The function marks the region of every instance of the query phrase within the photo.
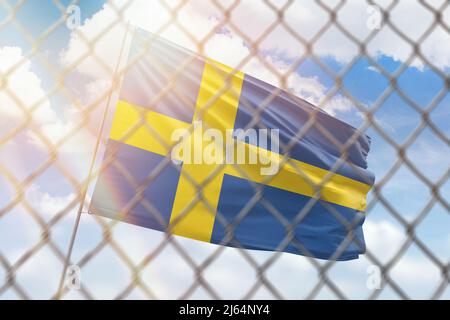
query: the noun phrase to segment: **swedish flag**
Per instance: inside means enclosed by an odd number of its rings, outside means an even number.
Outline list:
[[[345,260],[357,258],[365,249],[362,227],[367,195],[375,178],[367,169],[366,159],[370,144],[370,138],[301,99],[250,76],[209,59],[205,59],[159,37],[138,30],[133,36],[128,62],[129,67],[124,77],[105,154],[104,168],[98,178],[90,206],[91,213],[211,243],[250,249],[281,251],[324,259]],[[228,130],[268,128],[278,130],[280,143],[286,148],[271,156],[280,164],[278,172],[269,177],[261,174],[261,164],[203,164],[182,162],[176,166],[169,157],[174,144],[172,137],[175,130],[192,128],[196,120],[200,120],[209,128],[214,128],[224,133]],[[255,143],[240,141],[250,152],[261,153],[265,147]]]

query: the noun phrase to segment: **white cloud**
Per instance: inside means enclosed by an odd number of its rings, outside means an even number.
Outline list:
[[[86,152],[91,152],[95,141],[102,115],[108,101],[108,97],[111,86],[111,82],[102,78],[98,78],[82,84],[79,88],[83,93],[77,100],[70,104],[65,105],[62,109],[62,116],[53,121],[43,124],[40,128],[41,132],[54,144],[58,143],[63,139],[67,139],[63,144],[58,147],[59,154],[63,156],[82,156],[78,161],[85,162],[85,158]],[[35,134],[30,134],[30,142],[40,147],[45,147],[41,140]]]
[[[39,125],[50,123],[57,120],[57,114],[50,108],[50,104],[48,100],[45,96],[45,92],[41,85],[41,80],[31,69],[31,62],[23,56],[22,51],[19,47],[2,47],[0,50],[0,74],[7,74],[7,77],[2,77],[2,81],[5,81],[4,87],[0,88],[1,121],[1,125],[7,125],[11,120],[18,124],[18,120],[25,119],[26,111],[33,107],[37,107],[36,111],[32,114],[33,123]]]
[[[379,69],[374,66],[370,65],[372,66],[367,67],[367,70],[369,70],[376,73],[381,73]]]
[[[116,23],[118,18],[113,8],[109,5],[105,5],[102,9],[84,23],[77,31],[73,32],[67,48],[61,54],[61,64],[66,67],[77,64],[76,70],[82,74],[90,76],[95,79],[102,78],[110,78],[118,59],[121,43],[118,39],[123,39],[125,32],[124,24]],[[210,57],[233,67],[240,67],[245,72],[274,85],[281,86],[279,76],[257,58],[253,56],[245,65],[240,66],[243,60],[252,55],[248,46],[242,37],[231,29],[224,28],[226,32],[216,33],[206,42],[203,53]],[[124,11],[124,23],[129,20],[131,24],[152,32],[157,32],[171,18],[159,2],[135,1]],[[180,23],[193,35],[199,40],[214,28],[219,22],[216,11],[202,3],[195,2],[186,6],[178,15]],[[288,76],[287,89],[297,95],[314,104],[322,103],[326,96],[327,88],[314,77],[303,77],[294,72]],[[160,35],[189,49],[199,52],[199,48],[182,32],[171,23]],[[337,94],[323,105],[325,110],[333,114],[350,111],[352,104],[349,100]],[[288,63],[279,58],[277,54],[271,54],[262,57],[271,68],[280,75],[290,72]],[[92,48],[92,55],[83,38],[96,44]],[[142,12],[155,12],[155,19],[149,19]],[[106,67],[100,65],[97,58],[101,58]],[[122,1],[112,1],[119,8]],[[100,30],[107,30],[103,35]],[[86,57],[80,62],[80,57]],[[272,49],[280,51],[278,47]],[[96,38],[101,34],[101,38]]]
[[[0,73],[8,75],[3,79],[7,79],[3,88],[0,88],[0,116],[1,132],[6,132],[19,125],[26,119],[26,115],[31,115],[31,124],[27,125],[25,130],[27,140],[20,142],[27,144],[29,148],[35,146],[46,151],[47,146],[37,133],[38,132],[42,133],[51,143],[55,144],[71,132],[71,131],[81,120],[81,115],[75,106],[69,105],[61,108],[61,116],[52,108],[50,101],[46,96],[46,92],[42,86],[42,80],[36,73],[32,71],[32,62],[23,55],[22,50],[18,47],[2,47],[0,50]],[[67,153],[84,152],[84,149],[79,147],[87,142],[88,132],[84,130],[62,146],[57,150],[62,154]],[[94,94],[98,95],[101,91],[99,85],[89,96]],[[11,141],[14,143],[18,141],[17,136]],[[33,112],[28,111],[33,108]]]
[[[376,222],[368,220],[364,225],[364,232],[368,250],[379,259],[383,262],[387,261],[395,255],[400,247],[406,239],[405,233],[398,227],[386,220]]]
[[[63,263],[62,263],[55,254],[48,246],[44,246],[31,258],[27,260],[23,266],[17,271],[16,277],[16,281],[22,284],[26,284],[26,293],[33,299],[49,299],[56,293],[59,282],[59,278],[57,275],[61,275]]]
[[[330,19],[329,14],[313,1],[294,1],[283,14],[286,24],[303,38],[309,40],[313,38],[321,28],[327,24]],[[390,13],[391,22],[401,30],[403,34],[414,41],[419,39],[428,28],[434,20],[434,15],[418,2],[414,1],[400,1]],[[255,39],[263,33],[277,18],[275,13],[264,2],[242,1],[232,13],[232,22],[251,39]],[[346,63],[353,59],[359,52],[357,45],[336,27],[333,25],[324,32],[313,45],[314,54],[324,57],[331,57],[340,62]],[[375,58],[383,55],[401,62],[407,61],[413,49],[392,29],[385,26],[369,44],[368,49],[370,55]],[[337,19],[358,41],[362,41],[372,32],[367,26],[367,21],[371,17],[367,10],[368,5],[365,1],[350,0],[338,11]],[[450,68],[450,36],[441,26],[432,30],[421,45],[422,54],[439,68]],[[304,52],[303,46],[286,32],[285,27],[276,27],[262,43],[260,48],[264,50],[271,50],[288,55],[293,58],[301,56]],[[194,5],[200,8],[199,10],[202,14],[207,16],[215,12],[205,1],[195,1]],[[450,10],[446,10],[443,14],[443,19],[448,25],[450,21]],[[442,0],[426,2],[436,9],[442,4]],[[424,67],[423,61],[417,60],[412,64],[420,68]],[[385,8],[390,1],[378,1],[380,7]],[[273,1],[280,7],[284,1]],[[333,4],[328,4],[331,8]]]
[[[76,196],[74,192],[63,196],[56,196],[52,195],[44,190],[37,184],[34,184],[27,188],[26,195],[26,199],[30,202],[31,206],[35,209],[48,221],[63,210],[67,208],[70,203],[74,200]]]

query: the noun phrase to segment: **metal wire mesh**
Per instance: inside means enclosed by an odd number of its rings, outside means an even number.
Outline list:
[[[0,207],[0,224],[8,225],[7,219],[20,206],[26,213],[26,217],[34,222],[33,228],[39,230],[40,237],[14,258],[8,250],[0,249],[0,263],[4,278],[0,285],[0,296],[12,295],[24,299],[33,298],[29,291],[33,284],[32,280],[22,279],[19,275],[26,266],[44,251],[58,262],[58,272],[41,275],[47,281],[58,282],[67,265],[78,265],[82,275],[94,259],[107,251],[114,261],[122,266],[121,273],[128,279],[103,295],[90,287],[89,277],[82,276],[81,285],[75,296],[88,299],[107,297],[122,299],[135,297],[136,289],[143,298],[161,298],[160,292],[142,276],[145,270],[165,258],[163,252],[170,251],[192,274],[184,279],[188,284],[182,292],[162,296],[176,298],[192,298],[200,288],[207,298],[223,298],[220,286],[211,282],[208,273],[225,254],[225,246],[214,246],[199,260],[198,255],[187,249],[184,242],[168,233],[144,250],[145,254],[136,259],[131,256],[125,242],[116,239],[118,221],[112,221],[93,215],[77,216],[76,208],[85,199],[90,184],[106,166],[115,166],[135,188],[136,194],[129,208],[139,203],[144,206],[150,215],[160,217],[158,210],[141,196],[144,189],[165,167],[175,165],[168,159],[152,172],[141,184],[127,173],[126,165],[115,159],[114,154],[89,174],[87,169],[81,175],[69,168],[61,156],[61,150],[70,139],[81,131],[85,131],[93,137],[102,137],[86,156],[96,155],[104,143],[105,129],[98,114],[109,113],[120,84],[121,76],[137,61],[129,61],[126,65],[114,70],[97,54],[96,45],[109,30],[120,25],[128,29],[125,12],[133,1],[125,1],[119,5],[115,1],[107,4],[115,14],[113,22],[97,32],[95,37],[88,37],[77,29],[72,30],[85,44],[87,51],[67,67],[59,68],[42,53],[41,46],[60,28],[65,28],[68,16],[67,5],[55,0],[52,5],[60,12],[60,18],[55,21],[42,33],[35,35],[23,25],[18,15],[27,1],[2,1],[1,5],[7,13],[0,22],[0,29],[13,26],[29,43],[31,50],[8,70],[2,70],[0,89],[21,111],[20,121],[1,133],[0,142],[1,147],[18,140],[25,130],[30,130],[47,152],[47,158],[24,177],[18,177],[4,162],[0,163],[0,174],[13,190]],[[411,39],[390,16],[401,1],[392,1],[387,5],[378,7],[384,20],[381,28],[374,28],[362,40],[339,19],[340,11],[346,9],[347,1],[337,1],[333,4],[317,0],[317,9],[328,17],[327,23],[317,28],[312,36],[306,37],[290,25],[284,15],[296,1],[287,1],[281,4],[267,0],[263,3],[273,14],[274,18],[268,27],[257,36],[249,35],[232,19],[233,13],[240,4],[239,0],[226,3],[212,0],[210,4],[219,13],[216,25],[201,38],[183,25],[178,15],[190,1],[170,3],[160,0],[161,4],[172,17],[156,33],[162,33],[169,28],[175,28],[196,45],[199,52],[203,52],[205,44],[225,26],[244,40],[250,51],[235,68],[237,72],[254,58],[279,79],[280,89],[289,90],[288,79],[307,59],[313,61],[332,81],[332,85],[318,105],[317,112],[338,94],[349,100],[363,118],[359,135],[371,129],[389,146],[397,159],[383,175],[378,177],[367,207],[368,220],[377,207],[381,207],[402,229],[404,240],[400,240],[395,254],[387,259],[382,259],[368,247],[365,256],[368,264],[379,268],[381,277],[380,287],[357,298],[377,298],[388,289],[400,298],[408,298],[412,295],[397,280],[392,271],[405,257],[406,252],[414,245],[426,261],[437,268],[439,275],[429,298],[442,298],[448,286],[450,261],[445,253],[430,248],[425,240],[418,235],[417,229],[438,204],[448,215],[450,208],[444,189],[450,174],[449,166],[438,179],[433,179],[408,156],[408,151],[424,130],[430,130],[446,147],[450,146],[448,133],[433,122],[431,114],[444,100],[450,88],[449,71],[435,65],[423,51],[421,46],[435,28],[440,28],[450,35],[449,22],[444,13],[449,9],[449,1],[434,7],[426,1],[419,1],[421,7],[433,16],[433,20],[419,38]],[[268,297],[280,299],[286,297],[285,287],[273,279],[271,272],[283,258],[281,253],[264,254],[264,260],[254,252],[238,248],[233,251],[239,257],[242,268],[251,268],[254,280],[240,297],[247,298],[259,297],[258,292],[265,290]],[[407,167],[430,192],[429,199],[413,219],[407,219],[383,193],[385,187],[400,169]],[[55,142],[32,121],[45,100],[58,95],[71,102],[81,116],[77,124]],[[73,196],[50,218],[34,207],[27,195],[35,182],[49,170],[57,170],[59,178],[73,190]],[[29,106],[7,86],[10,77],[30,59],[38,61],[55,83],[40,99]],[[311,184],[317,194],[298,215],[293,225],[284,220],[283,215],[264,198],[261,188],[254,183],[254,196],[231,225],[217,212],[217,219],[228,228],[226,243],[233,240],[233,230],[257,203],[265,207],[288,231],[284,242],[279,245],[280,251],[291,242],[304,253],[306,249],[293,236],[291,230],[300,223],[310,209],[320,198],[321,187],[329,180],[329,176],[319,185]],[[421,121],[402,143],[397,142],[386,129],[376,121],[376,114],[394,93],[417,113]],[[109,77],[107,88],[86,106],[66,83],[74,70],[87,59],[92,59]],[[426,106],[419,104],[399,84],[399,80],[417,58],[441,80],[440,89]],[[347,87],[345,79],[362,58],[383,76],[388,85],[370,105],[362,102]],[[319,298],[324,290],[330,291],[332,297],[347,298],[348,292],[335,273],[340,263],[332,261],[323,262],[307,257],[295,257],[307,263],[303,268],[316,271],[316,277],[306,295],[298,298]],[[368,53],[369,44],[387,27],[411,47],[411,53],[393,72],[386,70],[377,58]],[[334,27],[356,46],[358,52],[338,70],[331,68],[317,52],[315,47],[325,33]],[[265,58],[262,45],[276,28],[282,28],[284,35],[304,48],[304,53],[294,59],[289,66],[281,72]],[[85,251],[72,256],[68,244],[72,224],[77,217],[94,223],[85,235],[90,243]],[[339,143],[328,128],[320,127],[320,131],[340,149],[343,159],[330,171],[335,172],[346,159],[346,151],[359,136],[353,136],[344,146]],[[313,114],[306,126],[300,129],[289,144],[280,146],[285,155],[316,121]],[[275,90],[264,102],[260,109],[255,111],[251,126],[255,125],[264,128],[260,120],[261,113],[281,91]],[[48,298],[70,298],[73,291],[65,285],[59,293],[55,285],[55,290]],[[203,185],[197,185],[194,180],[187,176],[198,191],[190,206],[200,201],[207,202],[202,195]],[[168,92],[175,92],[170,83],[155,99],[154,104]],[[142,121],[130,130],[129,135],[143,125],[152,134],[158,134]],[[333,257],[338,257],[353,238],[350,231],[347,243],[342,244]],[[228,270],[228,277],[242,278],[238,270]],[[62,225],[65,239],[55,235],[56,229]],[[352,228],[345,219],[340,219],[347,229]],[[339,213],[329,207],[329,212],[339,218]],[[308,179],[300,168],[296,168],[299,175]],[[281,164],[289,163],[295,167],[286,156]],[[99,268],[92,272],[98,275],[104,271]],[[175,91],[182,101],[184,94]],[[367,1],[367,5],[376,5],[375,1]],[[87,200],[80,207],[86,209]],[[107,282],[114,284],[114,277]],[[211,179],[220,169],[212,173]]]

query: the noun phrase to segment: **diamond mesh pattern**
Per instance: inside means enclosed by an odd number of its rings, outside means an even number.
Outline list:
[[[61,16],[37,36],[24,26],[18,16],[28,1],[5,1],[0,2],[7,15],[0,18],[0,29],[13,27],[26,40],[31,49],[9,69],[1,72],[0,92],[8,97],[19,110],[21,120],[0,133],[0,146],[5,149],[20,139],[24,132],[31,132],[35,139],[46,151],[47,156],[29,172],[18,176],[7,161],[0,161],[0,176],[10,192],[0,204],[0,226],[5,230],[11,226],[32,230],[21,250],[12,252],[4,244],[0,249],[0,296],[27,299],[35,297],[35,278],[26,278],[31,269],[45,268],[49,260],[57,266],[40,276],[53,285],[54,290],[37,296],[49,298],[150,298],[251,298],[266,297],[278,299],[331,297],[342,299],[355,296],[349,293],[348,282],[354,280],[342,276],[340,263],[330,261],[324,262],[305,257],[288,257],[278,252],[261,254],[246,250],[212,246],[202,251],[185,240],[162,234],[149,236],[142,250],[137,250],[134,245],[142,245],[143,239],[132,239],[127,243],[121,223],[82,213],[88,202],[89,186],[107,166],[116,166],[136,189],[136,195],[128,208],[140,203],[152,216],[162,218],[157,209],[142,197],[143,190],[165,167],[175,165],[168,159],[152,172],[143,183],[139,183],[128,173],[125,165],[112,156],[100,167],[98,152],[104,145],[105,127],[121,76],[137,61],[129,61],[127,65],[112,69],[96,51],[96,46],[108,31],[119,25],[129,28],[124,13],[133,1],[125,1],[119,6],[113,2],[107,4],[116,16],[113,22],[97,32],[97,37],[88,37],[77,29],[72,31],[86,44],[87,51],[69,66],[58,68],[42,51],[43,44],[67,23],[66,5],[57,0],[52,1]],[[171,17],[157,33],[161,33],[170,28],[175,28],[194,43],[200,53],[214,35],[225,27],[243,39],[248,46],[250,54],[243,58],[236,71],[255,59],[279,80],[280,88],[289,90],[288,79],[308,58],[333,82],[331,88],[318,104],[319,109],[325,106],[338,94],[351,102],[363,119],[358,135],[372,129],[388,147],[395,160],[389,164],[382,176],[378,176],[367,207],[368,221],[374,211],[382,210],[403,233],[396,243],[389,244],[396,250],[387,258],[368,248],[363,263],[378,266],[381,272],[380,290],[367,290],[355,297],[374,299],[386,292],[403,299],[414,297],[414,289],[398,279],[397,268],[408,259],[408,250],[416,250],[421,257],[421,265],[433,266],[436,273],[428,298],[444,298],[449,282],[450,256],[430,246],[420,230],[436,209],[447,214],[439,218],[445,225],[450,209],[448,194],[449,165],[439,177],[431,178],[408,152],[424,132],[430,132],[447,152],[450,145],[448,131],[438,126],[433,119],[433,112],[441,106],[448,93],[450,85],[449,72],[438,66],[424,53],[422,45],[437,27],[450,34],[450,27],[445,12],[450,9],[448,0],[437,6],[422,0],[420,4],[434,19],[418,38],[412,40],[390,15],[400,5],[400,1],[390,1],[388,5],[380,7],[383,18],[382,28],[373,30],[361,40],[338,16],[347,8],[347,1],[316,1],[317,7],[329,20],[307,36],[292,26],[286,16],[295,1],[286,1],[281,4],[265,0],[264,4],[273,14],[273,22],[256,35],[247,33],[232,17],[242,1],[211,1],[210,5],[219,13],[215,27],[200,37],[185,27],[179,16],[189,2],[185,0],[167,3],[161,0],[161,4]],[[78,123],[56,141],[34,124],[33,119],[46,100],[60,96],[71,103],[80,115]],[[291,242],[302,251],[307,252],[290,231],[301,222],[311,207],[319,200],[321,188],[328,178],[319,185],[309,182],[317,194],[299,214],[294,224],[289,224],[272,204],[264,198],[261,188],[255,184],[253,197],[231,225],[219,212],[216,219],[227,227],[227,242],[233,240],[233,230],[257,203],[263,205],[288,231],[285,241],[279,244],[280,251]],[[44,68],[53,85],[45,90],[45,95],[30,106],[7,85],[10,77],[30,59],[36,61]],[[405,169],[431,196],[410,219],[386,195],[390,184]],[[110,79],[102,93],[86,106],[66,83],[79,65],[90,58]],[[347,87],[347,77],[361,60],[366,61],[383,76],[388,85],[369,106],[363,102]],[[399,84],[400,80],[418,58],[439,80],[442,86],[427,105],[420,104]],[[401,143],[376,118],[393,95],[417,113],[418,124]],[[396,34],[400,40],[410,46],[410,55],[394,71],[386,70],[368,49],[376,37],[387,28]],[[335,29],[356,47],[355,55],[338,70],[330,67],[317,51],[317,45],[330,29]],[[276,29],[305,50],[282,71],[265,58],[263,44]],[[48,205],[37,208],[30,197],[35,182],[54,179],[72,189],[73,193],[50,215]],[[79,132],[100,139],[84,156],[95,154],[90,172],[88,165],[82,165],[83,170],[75,171],[64,160],[62,150]],[[81,289],[74,291],[57,285],[67,266],[75,263],[82,270]],[[319,127],[320,131],[341,150],[342,158],[332,171],[336,171],[346,158],[346,150],[359,136],[354,136],[343,146],[326,127]],[[279,146],[286,155],[281,165],[289,162],[289,151],[316,120],[313,114],[307,125],[299,130],[290,143]],[[281,91],[275,89],[255,114],[249,126],[265,127],[259,122],[261,113]],[[214,212],[201,193],[205,185],[196,185],[194,179],[187,177],[197,190],[197,196],[185,211],[201,200]],[[295,281],[301,281],[303,295],[298,297],[284,273],[289,271]],[[155,98],[154,104],[168,92],[175,92],[182,101],[184,95],[169,86]],[[353,238],[349,231],[348,238],[334,254],[338,257]],[[130,129],[129,135],[143,125],[153,136],[158,134],[143,122]],[[224,292],[222,286],[232,284],[235,295]],[[69,237],[74,222],[73,236],[75,244],[73,253]],[[102,276],[104,268],[110,268],[114,277]],[[229,263],[238,266],[239,271],[225,268]],[[328,205],[328,210],[339,219],[338,212]],[[19,216],[23,218],[18,222],[11,222],[12,216]],[[340,219],[350,231],[352,227],[345,219]],[[300,168],[294,168],[306,179]],[[367,5],[375,5],[375,1],[367,1]],[[363,273],[362,284],[367,281]]]

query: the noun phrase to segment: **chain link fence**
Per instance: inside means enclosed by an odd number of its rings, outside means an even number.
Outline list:
[[[419,263],[405,269],[427,278],[428,267],[432,266],[436,274],[427,293],[428,298],[445,298],[449,282],[450,249],[435,249],[418,231],[429,215],[439,215],[435,224],[449,227],[448,181],[450,170],[446,159],[441,159],[445,169],[434,179],[407,153],[424,131],[431,132],[442,146],[440,158],[449,158],[449,129],[436,124],[432,113],[443,106],[449,108],[447,97],[450,85],[449,69],[441,66],[421,47],[436,28],[450,36],[449,1],[443,1],[438,4],[421,1],[416,3],[432,20],[418,37],[412,38],[397,23],[391,14],[401,6],[401,1],[389,1],[383,5],[367,0],[368,14],[378,17],[378,25],[371,26],[362,38],[339,17],[352,1],[316,1],[314,7],[327,20],[307,36],[291,24],[287,18],[288,12],[302,1],[263,1],[257,6],[264,6],[272,18],[261,32],[249,34],[232,16],[242,5],[241,1],[212,1],[207,5],[214,10],[214,26],[200,36],[184,25],[180,17],[191,1],[159,2],[169,18],[155,30],[157,35],[173,28],[196,46],[198,52],[205,54],[205,47],[216,34],[230,32],[242,39],[248,52],[234,67],[238,70],[255,61],[277,79],[279,88],[292,91],[288,78],[307,62],[314,64],[329,81],[329,89],[316,104],[325,110],[337,95],[349,103],[360,118],[359,130],[375,136],[389,148],[391,163],[385,163],[370,194],[366,213],[368,222],[382,212],[402,233],[380,251],[373,250],[369,242],[362,262],[353,267],[347,262],[323,261],[276,252],[264,253],[191,242],[180,238],[130,226],[86,213],[91,188],[98,175],[107,165],[114,165],[126,175],[126,167],[112,157],[100,165],[109,122],[120,85],[121,77],[136,61],[114,65],[98,53],[98,45],[110,31],[119,27],[129,30],[127,10],[134,5],[133,1],[112,1],[105,5],[113,17],[88,36],[73,20],[80,5],[77,0],[70,3],[55,0],[50,4],[60,17],[47,25],[45,31],[38,34],[25,25],[22,10],[29,5],[40,6],[36,1],[2,1],[0,31],[11,27],[23,38],[29,50],[6,68],[1,69],[0,113],[11,107],[20,116],[0,129],[0,145],[3,150],[0,171],[3,199],[0,203],[0,226],[4,233],[0,250],[0,298],[118,298],[277,298],[351,298],[371,299],[389,297],[405,299],[416,296],[415,291],[423,291],[419,284],[414,288],[398,280],[397,266],[410,259],[407,254],[412,247],[421,258]],[[402,168],[406,168],[426,190],[427,200],[411,219],[386,194],[387,186]],[[418,123],[401,142],[377,118],[382,107],[395,95],[408,108],[417,114]],[[13,78],[30,60],[39,65],[51,83],[38,98],[30,102],[9,85]],[[375,100],[368,103],[355,94],[346,80],[363,59],[387,83]],[[437,78],[439,88],[427,104],[419,103],[401,84],[402,78],[418,61]],[[69,28],[69,22],[75,24],[70,32],[84,47],[84,52],[62,67],[53,62],[43,48],[60,30]],[[387,29],[410,48],[410,52],[392,71],[368,50],[370,44]],[[49,99],[70,105],[77,117],[77,123],[69,128],[55,127],[61,132],[55,140],[36,121]],[[356,48],[355,54],[338,68],[333,67],[317,50],[318,43],[331,30],[335,30]],[[89,59],[91,68],[100,68],[105,81],[88,104],[80,97],[72,82],[77,68]],[[263,43],[275,32],[303,49],[285,68],[278,68],[268,57]],[[56,204],[49,193],[36,191],[35,183],[53,182],[54,191],[63,186],[71,190],[71,197],[57,196]],[[262,203],[283,224],[282,215],[265,200],[257,186],[251,204],[239,215],[242,220],[255,203]],[[3,156],[14,145],[18,145],[21,160],[30,165],[25,169],[13,169],[14,159]],[[69,164],[64,148],[72,144],[85,151],[73,156],[80,158],[80,165]],[[38,156],[22,142],[26,131],[46,156]],[[174,165],[169,159],[141,184],[132,180],[136,190],[145,188],[164,166]],[[22,243],[20,250],[10,244],[29,232],[34,235]],[[143,205],[151,214],[155,214],[153,206],[137,195],[135,202]],[[353,140],[338,146],[343,156]],[[336,143],[332,132],[321,127],[324,135]],[[355,293],[351,290],[355,281],[365,288]],[[277,90],[266,100],[266,106],[281,92]],[[298,223],[308,212],[308,206],[298,214]],[[391,232],[388,228],[378,235],[380,241]],[[308,128],[302,128],[294,138],[299,140]],[[201,186],[195,185],[199,195],[193,202],[201,201]],[[124,61],[119,55],[121,48],[111,60]],[[255,111],[253,122],[258,124],[260,115]],[[393,248],[395,252],[387,257],[382,253]],[[319,194],[324,181],[321,185],[313,185]],[[288,151],[294,141],[281,149]],[[80,134],[90,140],[74,138]],[[115,40],[120,43],[120,31]],[[164,92],[154,99],[162,99]]]

